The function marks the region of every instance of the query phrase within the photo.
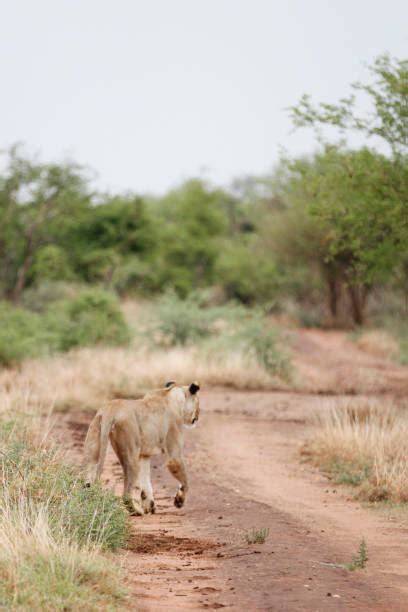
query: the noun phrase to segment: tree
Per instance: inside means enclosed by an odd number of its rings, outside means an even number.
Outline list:
[[[303,173],[303,182],[310,181],[309,198],[315,189],[315,202],[310,210],[318,221],[331,228],[327,262],[341,262],[341,267],[345,274],[355,321],[361,324],[364,318],[364,305],[369,288],[376,282],[383,281],[396,270],[407,265],[408,215],[407,211],[408,189],[408,61],[391,58],[387,54],[377,57],[370,67],[371,80],[366,83],[359,82],[352,84],[353,94],[340,100],[337,104],[325,103],[314,105],[308,95],[303,96],[298,105],[291,108],[292,121],[296,127],[312,126],[316,129],[326,126],[337,127],[344,135],[354,130],[367,138],[378,138],[389,147],[389,155],[380,155],[365,146],[358,151],[345,150],[344,144],[333,148],[326,146],[324,156],[315,156],[316,173],[309,165],[307,173]],[[358,111],[358,94],[364,94],[371,105],[370,111],[364,115]]]
[[[228,195],[220,190],[211,190],[201,180],[195,179],[185,183],[178,189],[174,190],[168,194],[156,204],[160,231],[160,242],[159,255],[161,262],[161,273],[163,286],[172,286],[182,295],[188,294],[192,289],[211,284],[214,280],[215,266],[219,250],[219,238],[225,233],[228,223],[224,205]]]
[[[88,282],[103,282],[106,286],[110,286],[114,275],[119,266],[132,255],[144,259],[149,257],[155,252],[157,241],[155,225],[144,200],[137,196],[130,194],[119,196],[101,198],[98,204],[88,208],[67,231],[63,239],[72,252],[72,257],[76,270],[81,277]]]
[[[344,132],[351,131],[356,131],[367,137],[378,137],[388,145],[393,155],[406,155],[408,150],[408,59],[400,60],[385,54],[376,58],[369,70],[373,78],[370,83],[352,83],[352,89],[356,92],[366,94],[371,105],[371,110],[365,115],[361,115],[358,111],[356,94],[342,99],[336,104],[321,103],[316,106],[312,104],[310,96],[304,95],[298,104],[290,109],[293,122],[296,127],[330,125],[338,128]]]
[[[78,165],[68,162],[60,164],[45,164],[30,160],[22,155],[18,147],[13,147],[7,154],[7,163],[4,175],[0,177],[0,255],[1,259],[0,270],[0,282],[2,294],[17,302],[27,283],[31,267],[39,250],[49,244],[57,243],[60,232],[67,220],[76,216],[78,212],[89,205],[90,195],[83,169]]]
[[[333,317],[337,316],[340,284],[345,284],[349,294],[353,320],[359,325],[364,322],[365,304],[371,287],[388,279],[401,263],[408,234],[408,217],[406,211],[406,203],[408,195],[408,165],[386,157],[367,148],[356,151],[349,150],[344,147],[327,145],[322,152],[310,158],[286,162],[287,172],[281,190],[286,202],[286,208],[280,228],[280,240],[286,241],[286,249],[297,257],[303,257],[319,265],[328,288],[330,310]]]

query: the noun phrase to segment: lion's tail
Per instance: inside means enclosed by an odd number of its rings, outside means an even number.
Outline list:
[[[97,414],[92,421],[89,427],[85,441],[84,449],[85,453],[86,477],[86,482],[88,486],[92,483],[100,479],[102,472],[106,456],[109,437],[113,422],[113,417]]]

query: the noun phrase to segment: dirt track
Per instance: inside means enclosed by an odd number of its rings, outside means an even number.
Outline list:
[[[408,527],[381,514],[364,508],[311,467],[300,463],[298,451],[312,427],[311,415],[317,410],[326,410],[336,398],[309,393],[249,393],[221,390],[203,391],[202,396],[202,415],[198,429],[188,433],[186,450],[191,478],[191,489],[185,508],[177,511],[172,502],[176,487],[175,482],[160,465],[161,459],[153,464],[153,483],[158,511],[156,515],[132,519],[134,530],[129,549],[122,556],[129,575],[129,610],[191,610],[227,607],[234,610],[408,610],[408,568],[407,541]],[[309,382],[337,364],[337,375],[357,361],[359,373],[366,371],[379,387],[372,386],[372,392],[402,394],[407,385],[407,370],[370,357],[360,351],[341,333],[303,332],[298,337],[297,364],[300,372],[309,373]],[[70,460],[78,462],[90,414],[71,414],[61,417],[58,428],[70,434],[64,438]],[[368,543],[369,561],[366,569],[352,572],[335,566],[350,561],[363,536]],[[253,527],[270,527],[270,535],[264,545],[248,545],[243,541],[242,532]],[[121,469],[111,452],[105,470],[106,484],[120,492]]]

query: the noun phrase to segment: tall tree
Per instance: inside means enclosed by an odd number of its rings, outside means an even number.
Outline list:
[[[58,241],[57,236],[66,221],[76,215],[78,211],[89,205],[90,195],[83,169],[77,165],[69,162],[58,164],[45,164],[30,160],[21,153],[19,147],[13,147],[7,154],[7,162],[5,170],[0,179],[0,283],[3,294],[17,302],[27,283],[30,268],[39,249],[47,245]]]

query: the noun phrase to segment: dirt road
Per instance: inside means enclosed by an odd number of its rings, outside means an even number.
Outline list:
[[[226,608],[233,610],[408,610],[408,526],[361,506],[310,466],[299,462],[299,449],[313,427],[311,417],[314,412],[327,409],[338,399],[310,393],[247,393],[223,390],[211,390],[202,392],[202,415],[198,428],[187,434],[187,454],[192,488],[185,507],[179,511],[171,503],[177,486],[158,460],[153,466],[153,480],[158,514],[132,519],[133,533],[129,548],[121,555],[129,576],[129,610],[192,610]],[[62,417],[58,423],[71,461],[78,462],[90,414],[71,414]],[[407,370],[361,355],[359,359],[360,368],[381,368],[381,392],[387,391],[387,380],[398,381],[400,395]],[[322,343],[321,332],[306,332],[299,340],[298,361],[305,353],[308,361],[302,367],[317,370],[322,352],[318,350],[313,364],[313,347],[305,352],[305,343]],[[337,566],[350,561],[363,536],[368,544],[369,560],[366,569],[352,572]],[[105,470],[106,485],[120,492],[121,469],[111,452]],[[248,545],[243,538],[245,531],[253,527],[267,527],[271,530],[265,544]],[[335,342],[344,343],[344,336],[327,335],[327,365],[337,352]]]

